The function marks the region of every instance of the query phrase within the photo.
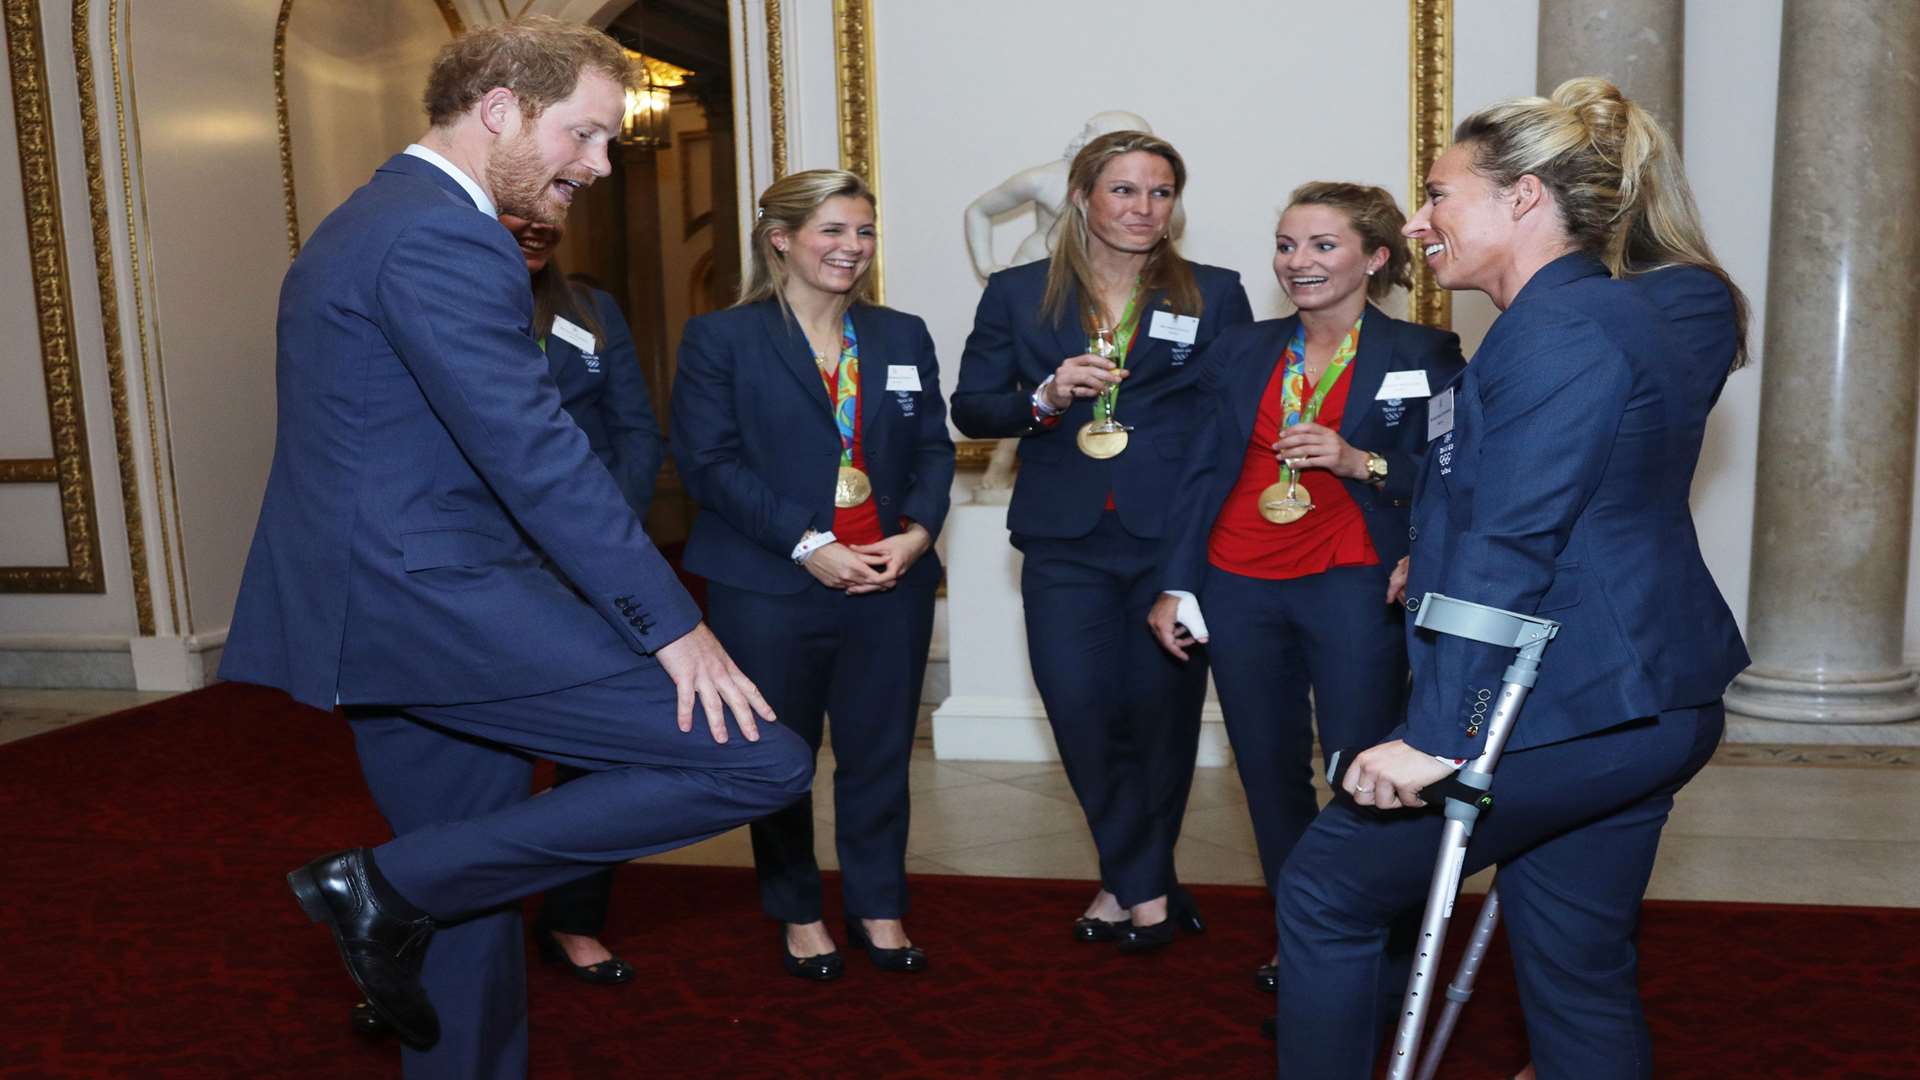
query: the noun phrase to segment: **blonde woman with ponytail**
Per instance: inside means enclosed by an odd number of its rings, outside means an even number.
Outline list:
[[[1531,1047],[1542,1080],[1651,1077],[1649,1035],[1638,996],[1634,934],[1639,906],[1674,794],[1708,759],[1724,730],[1723,689],[1749,661],[1735,624],[1700,555],[1687,501],[1708,408],[1744,352],[1744,302],[1712,257],[1670,139],[1655,120],[1602,79],[1566,82],[1550,97],[1503,101],[1465,119],[1427,177],[1427,201],[1406,228],[1444,288],[1485,292],[1502,311],[1464,373],[1434,404],[1433,442],[1413,511],[1408,598],[1434,593],[1553,618],[1563,625],[1498,767],[1498,810],[1476,828],[1464,872],[1496,864]],[[1483,727],[1511,651],[1414,630],[1408,641],[1414,688],[1400,736],[1360,753],[1343,782],[1344,795],[1319,816],[1295,849],[1279,881],[1279,1061],[1287,1074],[1332,1079],[1370,1077],[1385,1032],[1374,1000],[1386,925],[1423,896],[1442,822],[1420,799],[1420,790],[1482,752]]]
[[[673,396],[672,448],[687,490],[701,507],[686,547],[685,565],[709,580],[708,620],[743,670],[750,671],[783,723],[817,754],[830,710],[835,761],[834,822],[848,938],[886,972],[923,972],[929,960],[905,932],[909,762],[930,640],[940,561],[931,551],[948,509],[954,463],[933,343],[921,318],[874,304],[875,199],[862,177],[842,170],[808,170],[775,182],[761,195],[742,298],[734,307],[690,320],[682,338]],[[762,907],[782,927],[781,960],[788,974],[814,982],[837,979],[845,968],[824,918],[810,794],[750,826]]]

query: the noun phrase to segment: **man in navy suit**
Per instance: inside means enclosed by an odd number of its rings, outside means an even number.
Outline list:
[[[305,912],[330,926],[353,979],[408,1045],[407,1075],[495,1076],[525,1073],[527,1022],[516,899],[607,865],[706,838],[785,806],[809,789],[812,755],[789,731],[756,725],[774,716],[718,644],[562,403],[530,325],[532,305],[525,264],[497,212],[557,223],[576,192],[608,172],[607,144],[620,127],[629,65],[620,46],[593,29],[538,17],[476,31],[453,42],[436,59],[425,94],[432,128],[320,224],[287,275],[279,308],[275,455],[221,676],[280,687],[316,708],[345,707],[371,793],[397,834],[391,842],[320,858],[288,876]],[[529,800],[530,754],[587,769],[593,774]],[[691,733],[695,701],[703,706],[710,734]]]

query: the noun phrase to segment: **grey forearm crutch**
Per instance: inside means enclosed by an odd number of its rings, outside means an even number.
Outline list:
[[[1428,593],[1417,606],[1416,627],[1519,651],[1503,675],[1503,684],[1485,730],[1484,752],[1447,781],[1424,790],[1444,794],[1446,818],[1424,911],[1419,943],[1403,1004],[1387,1074],[1388,1080],[1410,1080],[1414,1076],[1426,1014],[1470,836],[1481,811],[1490,807],[1492,774],[1521,707],[1536,681],[1541,655],[1560,627],[1558,622]],[[1329,764],[1330,781],[1337,789],[1342,767],[1338,753]],[[1491,939],[1491,918],[1483,918],[1486,939]],[[1485,942],[1475,937],[1483,955]]]

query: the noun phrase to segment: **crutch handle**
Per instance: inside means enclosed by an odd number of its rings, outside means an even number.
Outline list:
[[[1478,789],[1460,781],[1456,772],[1430,784],[1419,792],[1419,798],[1430,805],[1445,800],[1456,801],[1483,811],[1492,808],[1493,798],[1490,792]],[[1367,747],[1352,747],[1336,751],[1329,757],[1327,779],[1330,786],[1339,794],[1344,776],[1355,757]]]

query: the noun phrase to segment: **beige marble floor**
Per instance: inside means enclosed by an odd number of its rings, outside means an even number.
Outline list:
[[[1648,896],[1678,899],[1920,907],[1920,752],[1847,748],[1727,746],[1680,796],[1664,837]],[[913,811],[908,863],[910,872],[1093,880],[1096,875],[1095,855],[1062,770],[1053,764],[935,761],[924,727],[911,764]],[[1183,879],[1192,883],[1258,884],[1259,870],[1240,781],[1232,769],[1198,769],[1177,857]],[[0,690],[0,744],[166,696],[117,691]],[[751,855],[744,828],[660,857],[661,862],[749,866]],[[823,867],[836,865],[832,842],[832,755],[824,750],[816,788],[817,850]]]

